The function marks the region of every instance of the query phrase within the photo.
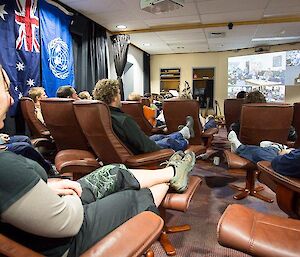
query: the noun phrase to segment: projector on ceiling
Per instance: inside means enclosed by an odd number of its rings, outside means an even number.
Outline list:
[[[140,0],[140,6],[142,10],[155,14],[157,14],[165,12],[169,12],[184,6],[184,0]]]

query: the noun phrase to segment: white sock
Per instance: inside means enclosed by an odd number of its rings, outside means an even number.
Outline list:
[[[228,139],[231,144],[231,150],[232,152],[236,152],[237,148],[241,145],[242,145],[238,138],[237,137],[236,133],[233,131],[231,131],[228,135]]]
[[[190,137],[190,131],[188,127],[186,126],[185,126],[178,132],[181,133],[184,139],[189,139]]]

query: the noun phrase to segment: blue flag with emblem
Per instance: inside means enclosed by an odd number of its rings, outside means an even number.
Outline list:
[[[40,82],[40,54],[39,31],[39,20],[37,6],[37,0],[0,0],[0,33],[1,37],[0,44],[0,62],[4,68],[6,70],[11,81],[10,91],[11,95],[14,99],[14,104],[10,109],[10,115],[15,115],[19,100],[22,96],[27,94],[28,90],[33,86],[39,86]]]
[[[74,86],[74,74],[72,44],[72,40],[69,28],[71,20],[71,16],[67,15],[54,5],[48,3],[44,0],[39,0],[40,15],[41,37],[41,43],[42,51],[41,49],[42,67],[42,83],[48,96],[52,97],[56,96],[56,91],[59,86],[68,85]]]

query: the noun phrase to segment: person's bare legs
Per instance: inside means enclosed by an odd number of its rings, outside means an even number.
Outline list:
[[[162,169],[151,170],[139,169],[129,169],[130,171],[138,181],[140,185],[140,188],[149,188],[155,185],[166,183],[170,182],[170,181],[174,176],[174,171],[173,167],[170,166]]]
[[[140,185],[140,188],[149,188],[155,185],[165,183],[170,183],[170,186],[178,192],[183,193],[187,189],[188,183],[188,174],[193,168],[195,164],[195,154],[192,152],[183,153],[182,151],[177,151],[179,152],[174,153],[167,162],[166,168],[154,170],[134,169],[130,170],[133,175],[138,181]]]
[[[164,198],[169,188],[169,185],[166,183],[161,183],[163,184],[159,184],[152,186],[149,188],[152,194],[154,201],[155,205],[158,207]]]

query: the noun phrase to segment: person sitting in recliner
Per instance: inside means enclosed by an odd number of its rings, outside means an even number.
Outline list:
[[[121,111],[121,98],[120,94],[119,83],[117,80],[107,79],[102,79],[97,82],[93,91],[93,96],[95,100],[100,100],[106,103],[110,109],[112,121],[112,126],[114,131],[120,139],[134,154],[138,154],[152,152],[162,149],[170,148],[176,151],[185,150],[188,145],[188,139],[194,136],[193,126],[194,122],[192,117],[188,115],[186,125],[180,131],[167,135],[153,135],[149,137],[145,134],[134,120],[133,118]]]
[[[174,153],[168,161],[166,168],[155,170],[135,170],[126,168],[124,164],[113,164],[102,167],[96,170],[77,181],[56,178],[48,179],[44,169],[36,162],[5,150],[0,150],[0,221],[1,233],[18,242],[46,256],[61,256],[76,257],[80,255],[112,231],[132,217],[146,210],[158,213],[157,209],[170,187],[179,192],[184,192],[188,186],[188,174],[192,169],[195,163],[195,155],[191,152],[187,153],[179,152]],[[3,129],[6,113],[13,102],[9,92],[9,80],[0,64],[0,129]]]
[[[287,146],[277,143],[269,141],[261,141],[260,146],[250,145],[245,145],[240,142],[235,132],[231,131],[228,135],[228,139],[231,144],[231,151],[246,159],[256,163],[260,161],[270,161],[274,170],[280,174],[286,176],[296,177],[300,177],[300,148],[296,149],[292,148],[288,148]]]

